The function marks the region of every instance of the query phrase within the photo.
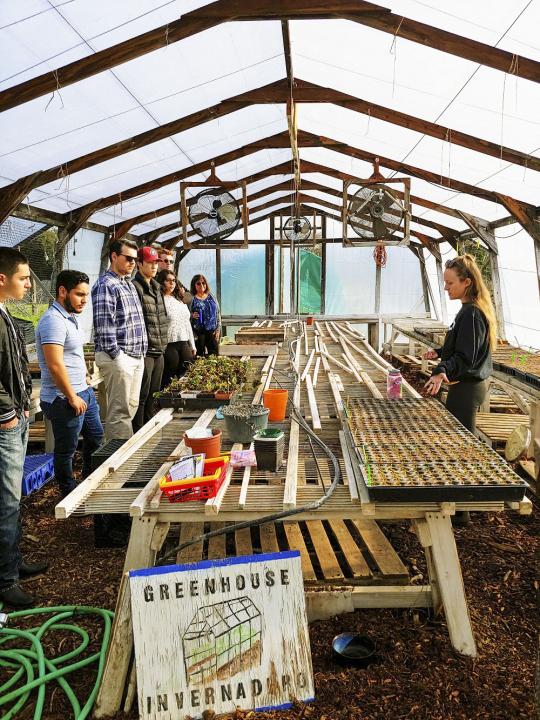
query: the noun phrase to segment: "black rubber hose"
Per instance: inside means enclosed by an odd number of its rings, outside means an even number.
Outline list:
[[[291,418],[301,426],[304,430],[321,448],[331,462],[334,470],[332,483],[322,496],[315,501],[294,509],[283,511],[262,517],[255,520],[245,521],[214,530],[191,539],[174,547],[161,557],[158,564],[161,565],[185,548],[210,538],[234,531],[266,524],[287,518],[309,511],[318,509],[331,497],[340,481],[341,473],[338,460],[329,447],[311,429],[303,417],[299,407],[295,406],[289,397],[292,412]],[[294,355],[292,351],[293,345],[299,342],[301,338],[288,342],[288,351],[295,378],[294,388],[301,380],[293,362]]]

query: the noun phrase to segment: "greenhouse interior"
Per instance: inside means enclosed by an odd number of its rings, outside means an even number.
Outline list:
[[[540,106],[540,0],[503,3],[396,0],[383,6],[361,0],[132,0],[24,0],[0,3],[0,714],[7,719],[249,717],[323,720],[540,718],[539,548],[540,436],[540,175],[540,133],[534,110]],[[240,627],[245,619],[230,607],[257,607],[257,633],[239,630],[223,653],[210,631],[197,638],[186,678],[159,648],[160,669],[144,664],[143,643],[155,644],[163,629],[142,638],[131,617],[130,572],[164,574],[167,578],[209,572],[211,593],[171,594],[164,583],[144,600],[184,605],[170,630],[171,645],[178,646],[211,605],[213,626]],[[279,590],[283,608],[307,627],[308,647],[275,624],[260,598]],[[267,561],[266,583],[229,584],[223,567]],[[288,576],[270,568],[285,559],[298,566],[301,603],[287,595]]]

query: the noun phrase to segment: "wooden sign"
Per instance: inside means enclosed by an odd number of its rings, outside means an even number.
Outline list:
[[[300,556],[298,550],[286,552],[204,561],[198,563],[136,570],[129,572],[137,676],[139,707],[142,718],[176,720],[198,716],[207,710],[220,714],[233,712],[237,707],[244,709],[273,709],[289,707],[293,700],[313,700],[314,690]]]

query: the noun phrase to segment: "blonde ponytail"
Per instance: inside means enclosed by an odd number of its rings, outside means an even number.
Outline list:
[[[446,269],[453,269],[456,273],[460,280],[471,279],[471,284],[467,290],[465,301],[474,304],[483,313],[488,325],[490,350],[496,350],[498,339],[497,320],[489,291],[482,277],[481,271],[472,255],[468,254],[464,254],[446,262]]]

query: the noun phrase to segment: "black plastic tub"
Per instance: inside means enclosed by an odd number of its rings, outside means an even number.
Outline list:
[[[369,637],[349,632],[337,635],[332,642],[332,648],[335,659],[341,664],[363,668],[367,667],[377,659],[375,654],[376,648],[375,644]]]

